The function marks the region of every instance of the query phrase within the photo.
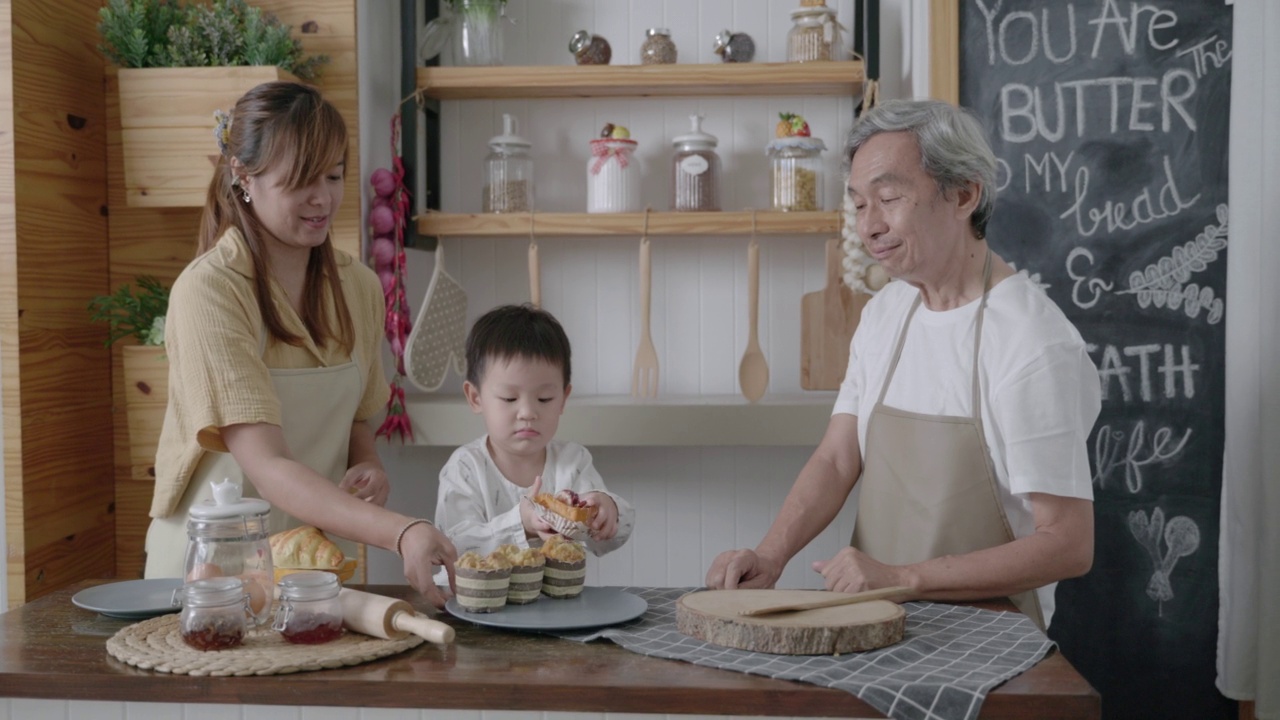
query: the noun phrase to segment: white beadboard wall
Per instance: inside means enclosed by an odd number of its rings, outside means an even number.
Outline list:
[[[768,167],[764,151],[779,111],[800,112],[828,146],[825,207],[835,210],[844,174],[838,161],[841,139],[853,119],[848,100],[798,98],[470,101],[445,103],[442,201],[447,211],[478,211],[487,138],[500,132],[502,112],[517,114],[521,133],[534,144],[538,211],[582,211],[585,207],[586,143],[606,121],[630,127],[645,168],[644,200],[656,210],[667,209],[671,138],[687,130],[689,113],[705,114],[704,128],[719,138],[724,174],[722,205],[727,209],[768,206]],[[659,448],[591,447],[597,466],[611,489],[631,500],[639,517],[632,540],[619,551],[588,561],[588,583],[599,585],[699,586],[711,559],[723,549],[755,546],[811,450],[804,448]],[[737,393],[737,367],[746,338],[746,237],[664,238],[654,238],[652,330],[659,351],[662,394],[705,395]],[[646,27],[669,27],[683,62],[713,62],[712,39],[721,28],[747,32],[756,40],[758,61],[782,61],[794,0],[509,0],[510,14],[517,22],[506,30],[506,64],[570,64],[567,41],[576,29],[589,29],[610,39],[615,64],[636,63]],[[559,317],[574,342],[574,394],[627,394],[638,333],[637,239],[540,239],[544,306]],[[408,710],[203,704],[92,702],[0,698],[0,720],[610,720],[713,716],[551,712]],[[799,306],[801,295],[823,285],[822,237],[761,237],[760,340],[770,365],[770,393],[799,393]],[[399,96],[397,65],[398,2],[359,0],[362,175],[390,165],[387,123]],[[526,239],[445,240],[445,265],[469,294],[469,321],[498,303],[527,301]],[[921,92],[927,0],[882,0],[882,98]],[[410,515],[434,515],[438,471],[449,456],[449,449],[382,445],[381,452],[394,486],[389,506]],[[779,586],[821,587],[809,563],[830,556],[852,536],[852,510],[850,506],[787,567]],[[432,255],[410,250],[409,298],[415,317],[432,267]],[[390,552],[370,551],[371,582],[403,583],[402,567]],[[853,0],[828,0],[849,27]],[[460,393],[460,380],[451,377],[441,392]],[[917,37],[914,50],[899,39]]]

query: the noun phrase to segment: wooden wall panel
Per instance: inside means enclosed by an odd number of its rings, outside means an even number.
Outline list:
[[[90,298],[107,290],[105,110],[102,95],[102,60],[97,51],[96,19],[101,0],[71,0],[54,4],[39,0],[12,0],[8,3],[12,45],[13,153],[14,166],[13,281],[4,294],[18,302],[16,374],[11,376],[6,362],[5,383],[18,382],[17,391],[5,393],[5,419],[17,415],[17,436],[6,421],[6,487],[10,548],[10,603],[16,605],[84,576],[108,576],[115,570],[109,542],[114,533],[109,355],[102,343],[106,329],[90,325],[87,309]]]
[[[14,106],[13,79],[12,0],[0,0],[0,408],[2,412],[4,493],[5,504],[7,560],[5,571],[10,598],[23,593],[25,567],[21,451],[22,446],[20,369],[18,331],[17,260],[13,115]]]
[[[105,102],[108,123],[107,146],[111,287],[134,280],[137,275],[150,274],[170,283],[193,257],[200,209],[175,208],[167,209],[133,208],[126,207],[115,71],[106,69]],[[356,84],[356,0],[318,0],[306,1],[262,0],[251,3],[275,14],[298,33],[307,53],[325,53],[332,59],[323,69],[318,85],[345,116],[351,140],[344,204],[335,221],[335,242],[340,249],[360,255],[360,188],[358,143],[359,125]],[[141,577],[144,560],[143,549],[153,482],[146,472],[130,466],[120,356],[116,353],[111,362],[112,404],[114,411],[115,547],[116,576],[122,578]],[[215,151],[210,137],[210,152]]]

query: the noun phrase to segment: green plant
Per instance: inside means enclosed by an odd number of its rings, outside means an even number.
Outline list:
[[[248,5],[245,0],[213,0],[209,2],[180,4],[174,0],[110,0],[101,10],[98,28],[103,42],[99,50],[119,66],[132,68],[267,65],[278,66],[304,80],[314,81],[321,65],[329,61],[326,55],[303,56],[301,42],[291,35],[291,29],[272,14]]]
[[[134,336],[142,345],[163,345],[165,317],[169,300],[169,289],[151,276],[139,276],[137,280],[138,292],[136,296],[129,284],[123,285],[111,295],[95,297],[89,304],[92,321],[109,323],[110,332],[104,344],[108,346],[125,337]]]

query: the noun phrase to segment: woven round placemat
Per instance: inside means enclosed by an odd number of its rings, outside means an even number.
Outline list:
[[[248,631],[241,646],[221,651],[199,651],[185,644],[180,635],[177,614],[169,614],[124,627],[106,642],[107,651],[112,657],[139,668],[161,672],[199,676],[239,676],[285,674],[355,665],[401,652],[421,644],[424,638],[411,634],[402,640],[386,640],[348,631],[336,640],[318,645],[300,645],[288,643],[278,633],[267,628]]]

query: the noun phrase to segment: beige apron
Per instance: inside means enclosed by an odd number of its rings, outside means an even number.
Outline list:
[[[351,426],[363,393],[363,375],[355,360],[345,364],[329,367],[269,370],[281,407],[281,426],[286,443],[294,458],[336,483],[341,481],[347,469]],[[261,497],[230,454],[210,451],[202,456],[189,482],[182,501],[174,513],[165,518],[153,519],[147,533],[145,578],[183,576],[187,539],[186,522],[189,508],[212,496],[210,482],[231,478],[241,482],[245,497]],[[303,524],[273,507],[268,520],[269,531],[273,533]],[[349,558],[359,558],[358,544],[331,536]]]
[[[916,414],[886,406],[884,400],[905,343],[907,330],[922,298],[917,297],[904,322],[878,399],[868,421],[865,455],[858,508],[852,545],[879,562],[897,565],[914,563],[946,555],[959,555],[1011,542],[1014,537],[999,497],[995,471],[986,448],[981,413],[978,364],[980,342],[990,280],[991,255],[988,251],[983,273],[983,293],[976,317],[973,361],[971,417]],[[1034,589],[1011,597],[1015,605],[1044,629],[1043,615]]]

